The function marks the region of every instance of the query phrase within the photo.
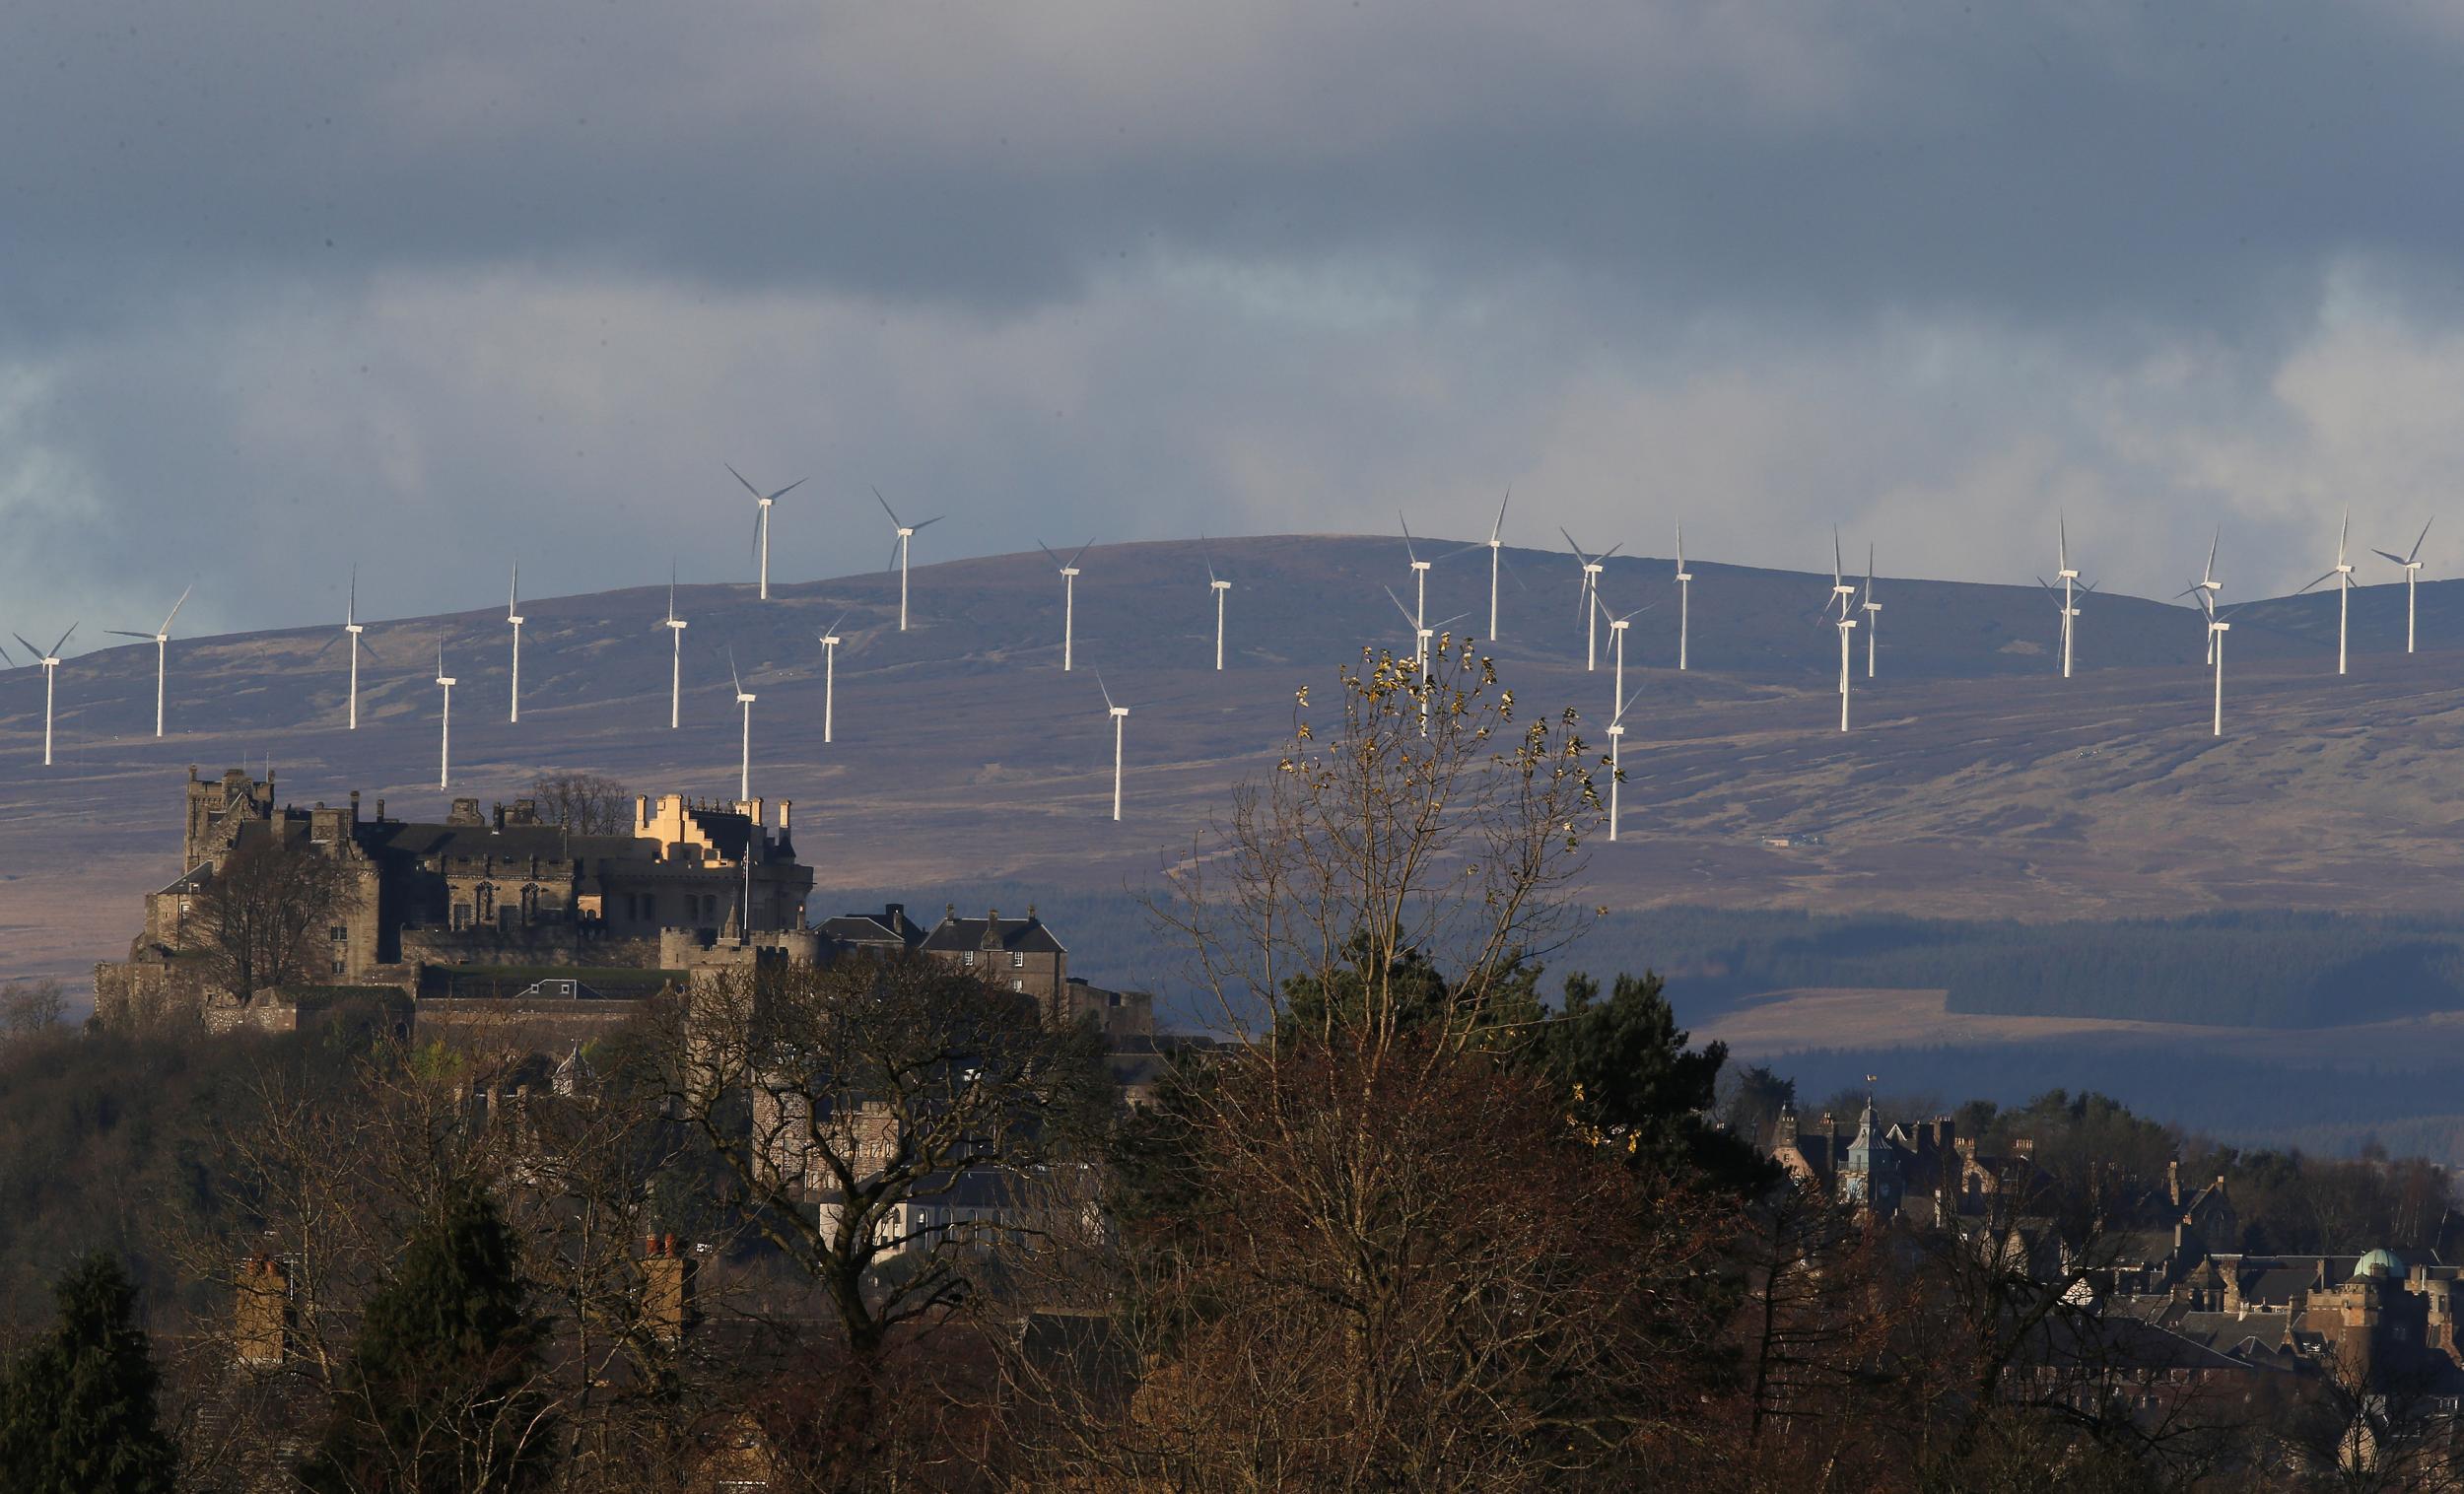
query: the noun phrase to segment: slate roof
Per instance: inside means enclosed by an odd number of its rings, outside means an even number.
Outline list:
[[[835,941],[862,945],[896,945],[911,950],[924,943],[927,932],[906,916],[904,905],[887,905],[880,913],[845,914],[831,917],[822,924],[822,932]]]
[[[963,918],[949,913],[927,935],[923,947],[929,952],[958,952],[991,948],[1016,952],[1059,954],[1066,952],[1064,947],[1032,912],[1024,918]]]
[[[486,856],[523,860],[535,855],[545,862],[574,858],[591,860],[651,860],[660,849],[653,843],[627,835],[567,835],[561,827],[547,825],[508,826],[500,831],[487,825],[426,824],[388,820],[360,822],[354,838],[369,852],[390,851],[417,859]]]

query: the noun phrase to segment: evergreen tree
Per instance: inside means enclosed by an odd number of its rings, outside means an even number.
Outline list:
[[[1769,1186],[1774,1174],[1750,1144],[1707,1124],[1727,1049],[1716,1042],[1691,1051],[1656,975],[1615,977],[1608,999],[1600,1000],[1597,981],[1578,973],[1566,979],[1561,1016],[1541,1029],[1535,1055],[1567,1094],[1574,1119],[1606,1143],[1621,1147],[1640,1164],[1666,1171],[1694,1168],[1713,1184],[1750,1195]]]
[[[173,1445],[157,1424],[156,1394],[159,1381],[147,1336],[133,1322],[134,1290],[116,1258],[99,1252],[77,1260],[57,1285],[58,1325],[21,1357],[0,1389],[0,1485],[18,1494],[150,1494],[171,1490],[176,1460]]]
[[[513,1491],[540,1486],[546,1475],[545,1400],[539,1390],[540,1328],[528,1310],[529,1285],[520,1273],[516,1241],[483,1188],[474,1184],[454,1190],[437,1221],[413,1239],[391,1280],[371,1298],[319,1450],[300,1470],[304,1484],[317,1491],[405,1494],[473,1489]]]

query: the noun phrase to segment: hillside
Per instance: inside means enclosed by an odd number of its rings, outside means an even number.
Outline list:
[[[41,675],[20,667],[0,682],[0,973],[81,973],[134,930],[137,894],[173,877],[184,768],[272,763],[290,799],[386,796],[396,814],[438,812],[436,649],[454,674],[454,793],[509,799],[544,767],[589,767],[647,789],[734,794],[738,728],[726,672],[729,649],[752,691],[756,791],[797,800],[798,847],[827,890],[990,881],[1112,891],[1146,882],[1230,784],[1269,764],[1297,684],[1327,681],[1364,643],[1404,649],[1409,636],[1379,586],[1409,595],[1399,542],[1290,536],[1213,543],[1214,566],[1233,582],[1228,669],[1211,671],[1212,606],[1197,543],[1099,546],[1086,555],[1077,596],[1077,674],[1059,671],[1061,586],[1041,555],[919,565],[911,632],[895,632],[895,575],[774,585],[768,604],[742,584],[686,585],[685,726],[668,731],[664,585],[525,601],[522,721],[506,722],[507,629],[498,611],[376,621],[388,578],[364,572],[360,593],[376,661],[364,664],[361,730],[342,730],[344,666],[335,624],[173,643],[170,739],[152,739],[153,647],[142,644],[74,657],[60,672],[57,767],[40,768]],[[2099,595],[2084,603],[2078,679],[2053,675],[2054,610],[2034,587],[1882,579],[1881,679],[1857,681],[1855,733],[1836,732],[1836,637],[1816,619],[1830,577],[1695,562],[1690,672],[1677,674],[1670,563],[1618,558],[1603,582],[1613,608],[1660,603],[1635,620],[1627,667],[1641,721],[1627,738],[1624,840],[1594,845],[1588,896],[1622,910],[1665,904],[2045,919],[2251,908],[2443,913],[2455,871],[2464,649],[2401,655],[2402,588],[2357,592],[2354,674],[2333,675],[2334,598],[2263,601],[2234,618],[2224,740],[2210,738],[2198,617],[2180,606]],[[1606,716],[1608,674],[1585,675],[1571,559],[1510,549],[1499,664],[1527,706]],[[1487,557],[1476,551],[1438,564],[1431,615],[1485,624]],[[1094,668],[1130,713],[1126,822],[1107,821],[1111,738]],[[2422,588],[2424,641],[2464,640],[2464,584]],[[821,742],[820,631],[842,613],[835,743]],[[1775,832],[1819,833],[1819,845],[1763,846]]]

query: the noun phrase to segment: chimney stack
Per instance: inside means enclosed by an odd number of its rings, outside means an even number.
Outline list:
[[[655,1340],[671,1349],[680,1345],[695,1317],[693,1305],[696,1263],[680,1247],[674,1234],[648,1238],[642,1268],[644,1276],[643,1317],[645,1327]]]
[[[254,1256],[241,1262],[238,1286],[235,1319],[235,1350],[238,1363],[244,1367],[263,1368],[281,1365],[287,1356],[292,1318],[286,1263],[271,1256]]]

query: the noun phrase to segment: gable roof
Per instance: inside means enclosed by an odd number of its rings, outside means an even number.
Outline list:
[[[863,945],[895,945],[911,950],[924,943],[927,936],[924,928],[906,916],[904,905],[889,904],[879,913],[843,914],[829,918],[822,925],[822,932],[835,941]]]
[[[1026,918],[1000,919],[995,910],[984,918],[961,918],[951,912],[928,933],[923,946],[928,952],[962,952],[991,948],[1013,952],[1062,954],[1066,949],[1031,911]]]

